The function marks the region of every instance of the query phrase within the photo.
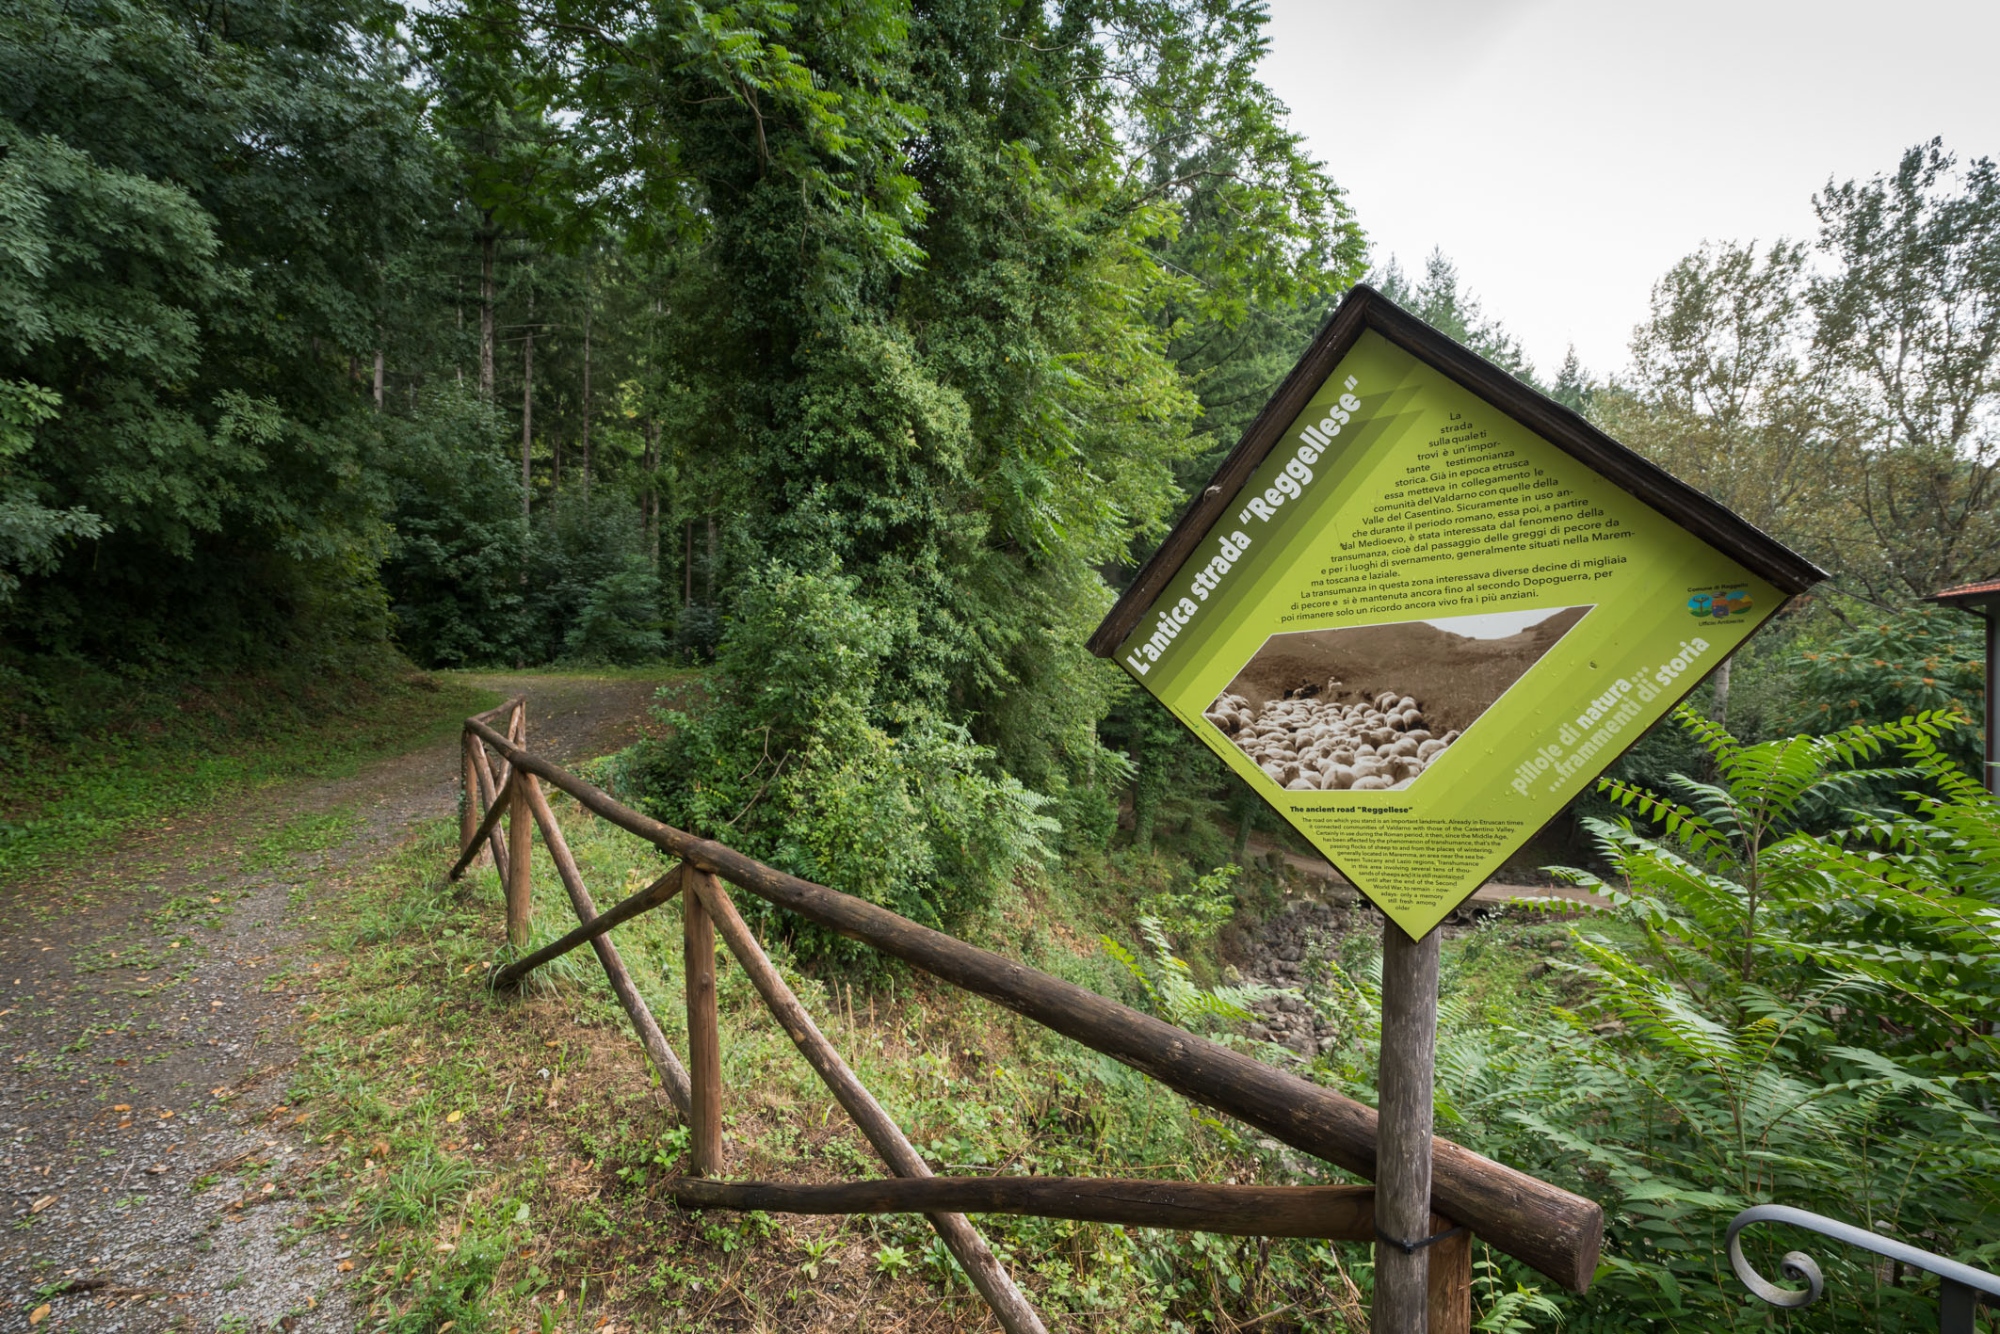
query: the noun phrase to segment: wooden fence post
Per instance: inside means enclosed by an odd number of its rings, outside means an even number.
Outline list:
[[[530,941],[532,913],[531,882],[531,853],[533,822],[529,792],[537,784],[534,775],[523,772],[514,776],[509,798],[506,881],[506,925],[509,942],[517,949],[525,948]]]
[[[1377,1334],[1426,1334],[1428,1300],[1427,1266],[1434,1248],[1415,1245],[1430,1236],[1434,1075],[1440,937],[1435,929],[1416,942],[1385,914],[1383,926],[1376,1217],[1375,1286],[1370,1328]]]
[[[643,1045],[660,1076],[664,1091],[684,1120],[689,1119],[691,1101],[688,1076],[645,1003],[608,934],[598,934],[589,941],[614,992],[626,1010]],[[528,790],[530,802],[550,856],[581,923],[596,922],[598,914],[552,811],[537,787]]]
[[[460,830],[460,851],[461,857],[472,844],[478,827],[480,814],[479,791],[473,748],[479,742],[469,733],[462,733],[462,796]]]
[[[500,875],[503,885],[507,883],[510,863],[507,855],[506,834],[499,826],[499,812],[503,789],[495,780],[494,771],[487,756],[485,743],[475,736],[472,753],[475,772],[488,813],[483,823],[488,831],[486,851],[491,853],[490,860]],[[502,772],[510,772],[507,768],[503,757]],[[507,812],[511,816],[511,805]]]
[[[1433,1214],[1430,1219],[1430,1236],[1453,1232],[1428,1248],[1427,1301],[1428,1334],[1471,1334],[1471,1233],[1459,1228],[1449,1219]]]
[[[892,1171],[902,1178],[933,1179],[931,1170],[903,1133],[832,1048],[756,942],[724,888],[713,875],[698,871],[690,862],[684,904],[702,902],[712,905],[712,923],[719,923],[725,939],[771,1013]],[[925,1215],[1009,1334],[1047,1334],[1045,1326],[970,1221],[956,1212],[935,1212]]]
[[[721,1081],[713,922],[701,893],[684,893],[681,897],[683,907],[689,1076],[691,1088],[691,1155],[693,1176],[716,1176],[722,1172]],[[707,883],[713,880],[708,874],[689,865],[686,874]]]

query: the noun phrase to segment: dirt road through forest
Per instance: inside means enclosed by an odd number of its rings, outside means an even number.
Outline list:
[[[310,1111],[288,1107],[286,1089],[298,1056],[292,1020],[315,996],[312,926],[316,899],[406,836],[414,825],[455,810],[456,731],[337,779],[291,783],[253,792],[121,843],[80,868],[0,885],[0,1175],[7,1194],[0,1243],[0,1329],[140,1331],[352,1330],[356,1317],[338,1283],[346,1248],[339,1234],[302,1234],[298,1188],[320,1159]],[[607,753],[630,740],[657,683],[630,678],[484,675],[468,679],[501,695],[527,693],[535,749],[561,761]]]

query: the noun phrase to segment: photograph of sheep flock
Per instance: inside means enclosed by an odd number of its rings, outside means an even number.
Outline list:
[[[1272,635],[1205,712],[1204,716],[1286,791],[1407,790],[1510,687],[1591,609],[1587,604]]]

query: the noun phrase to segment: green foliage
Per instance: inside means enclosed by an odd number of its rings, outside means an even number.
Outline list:
[[[388,637],[427,667],[708,656],[741,584],[764,565],[844,570],[886,634],[878,693],[927,723],[875,715],[897,737],[963,734],[995,766],[1059,803],[1071,847],[1107,844],[1127,766],[1097,736],[1126,682],[1080,647],[1110,598],[1104,575],[1156,534],[1360,267],[1361,237],[1339,192],[1257,76],[1267,17],[1249,0],[1139,6],[1100,0],[1048,10],[991,0],[649,8],[615,0],[547,7],[469,0],[407,13],[380,0],[190,12],[150,0],[34,1],[0,22],[0,59],[21,72],[0,105],[0,208],[13,228],[0,271],[0,598],[12,643],[155,673],[269,663]]]
[[[1199,843],[1201,830],[1211,830],[1222,807],[1218,797],[1229,790],[1258,801],[1245,785],[1234,782],[1225,766],[1168,710],[1145,692],[1131,689],[1105,719],[1103,729],[1106,743],[1122,750],[1129,759],[1134,848],[1143,853],[1152,850],[1157,834],[1166,829],[1180,834],[1179,843]],[[1212,865],[1223,858],[1204,855],[1213,849],[1186,847],[1191,863]],[[1210,832],[1211,842],[1221,841]]]
[[[432,396],[421,415],[392,417],[384,428],[390,444],[393,534],[379,575],[389,598],[396,642],[415,660],[428,666],[457,667],[507,661],[523,650],[526,601],[520,580],[529,539],[505,461],[492,446],[499,422],[491,406],[459,391]]]
[[[1950,586],[1991,576],[2000,561],[2000,522],[1995,515],[1995,486],[2000,483],[2000,439],[1993,427],[2000,405],[2000,267],[1992,259],[2000,245],[2000,171],[1990,158],[1976,158],[1963,167],[1935,140],[1906,149],[1894,171],[1863,182],[1829,183],[1813,200],[1820,222],[1819,249],[1829,262],[1810,282],[1808,296],[1817,322],[1813,350],[1831,384],[1830,407],[1861,425],[1862,443],[1848,455],[1850,505],[1873,549],[1848,562],[1853,576],[1881,602],[1904,603]]]
[[[424,1151],[388,1174],[361,1202],[364,1214],[370,1225],[378,1228],[399,1225],[421,1230],[435,1226],[440,1211],[456,1203],[478,1176],[474,1170],[460,1159]]]
[[[1493,1334],[1531,1334],[1539,1321],[1558,1326],[1563,1323],[1564,1313],[1559,1303],[1535,1288],[1518,1282],[1509,1283],[1501,1271],[1503,1267],[1491,1260],[1480,1258],[1474,1261],[1475,1330]]]
[[[54,510],[40,504],[33,489],[17,482],[12,460],[32,449],[34,427],[57,416],[61,398],[53,391],[22,381],[0,381],[0,550],[0,605],[10,600],[19,588],[21,574],[46,574],[58,566],[62,550],[72,539],[101,537],[107,530],[99,518],[85,509]]]
[[[1838,475],[1838,431],[1830,431],[1823,379],[1809,357],[1810,315],[1804,289],[1808,252],[1806,245],[1779,240],[1760,253],[1754,245],[1711,244],[1677,262],[1653,287],[1649,318],[1633,332],[1631,378],[1591,398],[1592,414],[1622,440],[1757,525],[1829,561],[1839,550],[1837,506],[1829,505]]]
[[[1463,288],[1456,266],[1438,249],[1426,259],[1424,277],[1412,282],[1392,259],[1380,274],[1373,275],[1377,287],[1388,297],[1450,337],[1456,339],[1525,382],[1540,387],[1522,344],[1496,321],[1487,319],[1478,300]]]
[[[1226,863],[1195,879],[1185,891],[1164,890],[1140,900],[1141,917],[1156,919],[1162,931],[1170,937],[1197,944],[1210,941],[1237,911],[1234,883],[1241,874],[1241,866]]]
[[[565,632],[563,657],[567,660],[632,665],[660,658],[666,649],[658,608],[659,587],[657,578],[641,557],[629,557],[623,567],[606,574],[591,587],[573,625]]]
[[[1628,1328],[1761,1325],[1765,1319],[1721,1262],[1721,1229],[1751,1203],[1784,1202],[1827,1213],[1978,1264],[2000,1251],[2000,1125],[1992,1116],[1993,1020],[2000,1010],[1999,906],[1988,851],[2000,837],[2000,809],[1938,750],[1949,719],[1926,717],[1746,747],[1686,711],[1680,718],[1715,767],[1717,782],[1677,781],[1682,801],[1608,781],[1606,790],[1658,833],[1627,820],[1591,822],[1615,879],[1569,874],[1609,898],[1637,938],[1576,930],[1579,988],[1551,1028],[1489,1032],[1485,1061],[1459,1069],[1454,1100],[1490,1145],[1603,1199],[1609,1221],[1605,1262],[1588,1300],[1565,1302]],[[1926,1328],[1935,1299],[1919,1286],[1884,1283],[1864,1256],[1816,1251],[1830,1278],[1817,1328]],[[1855,814],[1825,834],[1808,830],[1850,794],[1913,776],[1938,791],[1885,814]],[[1896,770],[1870,767],[1887,755],[1904,761]]]
[[[624,779],[653,813],[686,829],[716,838],[797,874],[879,903],[925,924],[950,925],[987,906],[1020,869],[1050,856],[1046,841],[1055,824],[1039,812],[1047,800],[995,769],[992,751],[973,742],[963,729],[907,707],[883,692],[894,629],[858,595],[856,579],[836,573],[806,576],[773,565],[754,576],[740,596],[710,679],[712,701],[698,710],[661,713],[672,734],[639,747],[625,763]],[[798,943],[808,953],[850,951],[834,938],[802,927]]]
[[[639,519],[628,497],[603,488],[594,494],[565,493],[537,511],[531,532],[520,653],[531,662],[561,659],[630,665],[660,658],[665,651],[659,579],[642,552]]]
[[[1136,924],[1147,951],[1143,955],[1132,952],[1108,934],[1098,937],[1105,951],[1124,968],[1141,991],[1146,1007],[1173,1024],[1193,1029],[1210,1029],[1222,1023],[1246,1023],[1252,1019],[1251,1005],[1288,992],[1256,983],[1202,986],[1195,979],[1191,967],[1173,953],[1174,946],[1161,922],[1157,918],[1143,917]]]
[[[0,204],[10,236],[0,263],[0,380],[61,394],[54,413],[26,426],[33,443],[8,446],[7,510],[16,570],[26,545],[33,573],[5,608],[10,636],[34,651],[77,651],[99,661],[227,667],[264,664],[382,635],[381,608],[370,587],[382,499],[368,418],[342,386],[339,359],[373,343],[370,314],[383,246],[410,229],[424,194],[428,156],[417,136],[416,106],[391,56],[366,30],[388,15],[368,2],[198,10],[134,0],[63,6],[32,0],[0,16],[0,63],[11,72],[0,101]]]
[[[1994,428],[2000,398],[2000,271],[1991,260],[2000,235],[2000,172],[1984,157],[1963,166],[1935,140],[1906,150],[1894,171],[1862,181],[1829,182],[1813,201],[1820,225],[1816,243],[1712,244],[1678,262],[1654,288],[1649,318],[1634,331],[1632,374],[1592,395],[1588,409],[1609,431],[1829,568],[1870,615],[1909,605],[1942,588],[1989,577],[2000,567],[2000,527],[1993,516],[2000,447]]]
[[[1885,722],[1922,713],[1957,714],[1974,724],[1946,734],[1941,742],[1958,763],[1976,771],[1982,760],[1986,657],[1983,619],[1955,610],[1927,606],[1862,623],[1815,649],[1804,652],[1797,680],[1802,725],[1826,733],[1855,724]]]
[[[473,396],[451,391],[433,397],[417,416],[391,418],[384,430],[393,443],[395,502],[391,518],[395,533],[381,571],[399,644],[415,659],[428,665],[457,666],[562,660],[629,665],[660,659],[666,652],[660,582],[642,550],[640,523],[628,493],[603,486],[590,493],[573,487],[555,494],[524,523],[515,479],[492,444],[498,415]]]

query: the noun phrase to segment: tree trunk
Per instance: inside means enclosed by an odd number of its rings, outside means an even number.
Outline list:
[[[378,413],[382,411],[384,406],[385,366],[384,352],[379,346],[374,353],[373,382],[373,397],[375,409]]]
[[[1711,711],[1712,720],[1719,726],[1726,728],[1728,724],[1728,709],[1731,681],[1731,671],[1733,659],[1726,657],[1713,676],[1713,701]]]
[[[532,479],[533,354],[534,350],[533,293],[531,284],[528,299],[528,324],[525,331],[523,371],[524,376],[521,437],[522,501],[524,519],[531,513]]]
[[[714,585],[717,550],[717,526],[712,512],[707,518],[707,563],[705,573],[706,602],[713,607],[715,600],[715,589]]]
[[[593,404],[591,371],[593,294],[586,280],[582,355],[581,418],[582,488],[587,498],[592,480],[592,418]]]
[[[480,236],[481,245],[479,387],[482,398],[491,401],[495,391],[495,298],[494,271],[498,238],[490,231]]]
[[[642,495],[642,509],[644,536],[652,569],[657,573],[659,562],[659,531],[660,508],[657,483],[659,427],[649,414],[644,421],[645,452],[643,458],[645,473],[645,483]]]
[[[684,605],[691,608],[693,603],[694,522],[690,518],[684,522],[685,547],[684,564]]]

